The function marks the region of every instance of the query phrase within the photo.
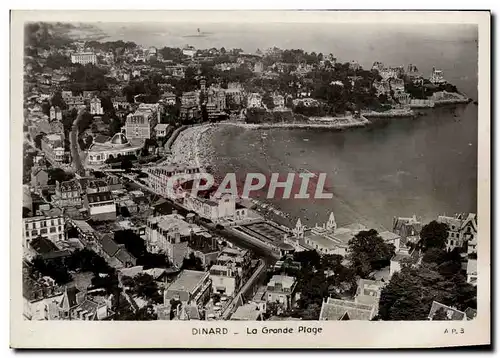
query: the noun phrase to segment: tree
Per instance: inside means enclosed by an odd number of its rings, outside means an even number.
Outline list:
[[[385,243],[376,230],[372,229],[368,231],[361,231],[349,241],[348,258],[351,267],[359,277],[366,278],[373,270],[378,270],[389,265],[391,257],[394,255],[395,249],[394,245]]]
[[[423,226],[420,235],[420,239],[419,246],[424,252],[432,248],[445,249],[447,240],[449,228],[447,224],[443,223],[439,223],[436,221],[432,221],[428,224]]]
[[[147,274],[141,273],[134,277],[134,291],[138,296],[152,301],[157,304],[163,302],[163,298],[159,292],[158,284],[154,280],[152,276]]]
[[[382,291],[379,306],[379,315],[382,320],[426,320],[428,315],[433,301],[439,302],[445,305],[451,306],[463,311],[468,307],[476,308],[476,291],[475,287],[467,283],[463,274],[457,274],[451,277],[445,277],[438,272],[436,264],[428,264],[424,263],[419,267],[414,267],[410,265],[404,266],[401,271],[393,275],[388,285],[385,286]]]
[[[120,132],[121,130],[122,125],[121,121],[117,117],[113,117],[111,120],[109,128],[109,131],[111,136],[115,134]]]
[[[262,103],[270,110],[274,109],[274,101],[272,97],[269,93],[267,93],[263,96],[262,101]]]
[[[53,168],[48,170],[48,177],[49,175],[48,185],[54,185],[57,181],[61,182],[69,180],[70,180],[75,177],[74,176],[73,174],[65,172],[63,169],[57,168]]]
[[[62,95],[61,91],[56,91],[52,97],[51,100],[51,106],[58,107],[62,110],[68,109],[67,108],[67,106],[62,97]]]
[[[41,276],[48,276],[55,280],[58,285],[62,285],[70,282],[72,278],[64,261],[60,258],[55,259],[51,260],[45,260],[40,256],[36,256],[32,261],[31,272],[32,276],[36,276],[38,274]]]
[[[124,170],[130,170],[133,166],[131,159],[127,156],[121,160],[121,163],[120,168]]]
[[[204,270],[202,261],[199,257],[195,257],[194,253],[191,252],[188,258],[184,258],[183,263],[181,267],[181,270],[185,270],[185,269],[189,270],[202,271]]]

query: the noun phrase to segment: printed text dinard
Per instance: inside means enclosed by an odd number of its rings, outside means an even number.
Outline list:
[[[283,334],[297,334],[316,335],[322,333],[323,328],[319,327],[304,326],[294,327],[280,327],[274,328],[265,326],[261,328],[252,328],[246,327],[244,334],[249,335],[257,335],[262,334],[266,335]],[[226,335],[232,333],[228,328],[192,328],[192,335]],[[232,332],[233,334],[237,334],[240,332]]]

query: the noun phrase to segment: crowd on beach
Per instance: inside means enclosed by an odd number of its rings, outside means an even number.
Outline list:
[[[197,166],[203,169],[210,165],[213,154],[210,141],[212,137],[210,132],[214,130],[213,125],[207,124],[190,127],[181,132],[171,147],[172,154],[168,162],[179,164],[185,164]]]

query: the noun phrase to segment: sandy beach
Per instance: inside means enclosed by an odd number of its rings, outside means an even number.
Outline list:
[[[211,132],[217,129],[215,124],[204,124],[187,128],[179,134],[172,146],[171,150],[172,154],[164,163],[179,164],[185,164],[199,167],[203,170],[210,165],[213,153],[211,150]]]

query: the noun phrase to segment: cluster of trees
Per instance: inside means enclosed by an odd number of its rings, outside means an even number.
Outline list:
[[[128,103],[134,103],[134,97],[138,95],[143,95],[141,100],[146,103],[154,103],[158,102],[160,94],[160,90],[158,84],[162,78],[159,76],[150,76],[143,79],[133,79],[122,89],[122,93],[127,99]]]
[[[173,63],[178,64],[182,63],[186,58],[186,56],[182,53],[182,49],[178,48],[166,47],[161,48],[157,51],[162,55],[164,60],[168,61],[172,61]]]
[[[109,84],[113,83],[113,79],[107,76],[106,78],[107,72],[104,68],[96,66],[92,64],[86,64],[85,66],[77,65],[76,71],[73,71],[70,76],[71,83],[70,83],[69,87],[72,92],[76,94],[80,94],[84,91],[103,91],[107,90]]]
[[[436,92],[445,91],[453,93],[457,93],[458,91],[457,87],[449,83],[445,83],[437,85],[432,84],[429,80],[425,79],[421,83],[416,83],[412,80],[408,78],[405,78],[404,88],[406,92],[410,94],[412,98],[421,99],[426,99],[431,96]]]
[[[320,53],[313,52],[309,53],[301,49],[288,49],[282,50],[275,47],[274,49],[263,57],[263,61],[265,65],[271,65],[276,62],[281,62],[289,64],[295,64],[304,63],[312,65],[319,64],[319,62],[324,60],[324,55]]]
[[[69,57],[62,54],[57,53],[53,54],[50,54],[47,58],[45,62],[45,66],[52,69],[58,69],[72,66],[71,60],[70,57]]]
[[[301,299],[297,302],[298,307],[288,312],[282,312],[283,315],[301,318],[305,320],[318,320],[323,299],[327,296],[340,297],[348,294],[356,289],[356,278],[353,271],[348,267],[344,265],[342,256],[338,255],[325,255],[321,256],[314,250],[293,253],[293,261],[300,263],[300,270],[294,265],[286,265],[280,272],[289,275],[297,278],[297,286],[296,290],[301,292]],[[279,273],[279,272],[269,272],[269,276]]]
[[[359,232],[354,238],[349,241],[349,245],[347,258],[349,262],[350,267],[356,275],[362,278],[367,278],[374,271],[376,271],[388,266],[391,258],[395,254],[395,249],[394,245],[385,243],[376,230],[373,229]]]
[[[191,252],[189,256],[184,258],[183,261],[181,268],[182,270],[187,269],[185,270],[190,270],[203,271],[204,269],[203,264],[200,258],[195,256],[194,253]]]
[[[389,283],[382,291],[379,309],[379,318],[383,320],[426,320],[429,313],[432,302],[436,301],[463,311],[468,307],[476,308],[476,299],[477,293],[476,288],[468,283],[462,271],[462,265],[461,248],[456,248],[450,252],[445,249],[448,236],[448,225],[433,221],[423,227],[420,235],[421,239],[417,247],[424,253],[421,265],[417,267],[409,264],[404,264],[401,271],[393,275]]]
[[[115,41],[110,41],[102,42],[93,40],[85,42],[85,47],[89,47],[99,51],[103,51],[107,52],[112,51],[116,55],[122,55],[124,50],[132,50],[137,47],[136,43],[129,41],[125,42],[121,40]]]
[[[118,286],[118,278],[115,270],[109,266],[107,262],[93,251],[88,249],[76,250],[70,255],[66,257],[62,257],[49,260],[44,260],[41,256],[37,256],[32,260],[31,271],[31,276],[36,276],[39,274],[42,276],[49,276],[53,278],[59,286],[69,283],[73,279],[71,272],[93,272],[92,284],[92,288],[103,288],[109,294],[113,293]]]
[[[29,54],[36,55],[38,49],[44,50],[49,49],[52,47],[61,47],[69,45],[72,41],[67,35],[68,31],[74,27],[74,25],[67,23],[29,22],[31,23],[26,23],[24,30],[25,42],[25,46],[35,50]]]
[[[73,173],[67,172],[60,168],[51,168],[47,170],[48,172],[49,179],[48,181],[48,185],[55,185],[56,181],[57,181],[61,182],[70,180],[74,178],[74,174]]]
[[[127,287],[130,294],[146,299],[152,303],[159,304],[163,302],[163,298],[160,293],[159,288],[157,283],[152,276],[147,274],[142,273],[133,277],[125,276],[122,278],[122,282],[123,286]]]
[[[249,108],[246,113],[246,123],[277,123],[288,122],[286,123],[302,121],[308,120],[289,111],[287,112],[268,112],[262,108]]]
[[[34,159],[35,153],[28,150],[29,146],[26,144],[23,145],[24,148],[23,153],[24,153],[23,158],[23,184],[28,183],[31,179],[31,170],[34,164]]]

